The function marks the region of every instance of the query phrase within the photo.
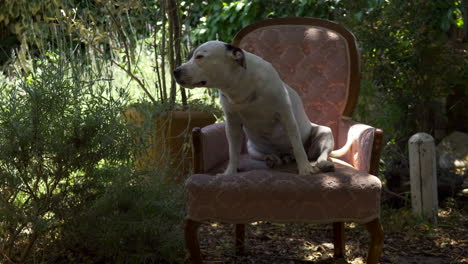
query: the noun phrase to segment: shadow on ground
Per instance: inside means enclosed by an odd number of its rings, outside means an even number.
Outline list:
[[[246,226],[246,256],[235,256],[234,249],[234,225],[214,223],[202,225],[199,232],[200,244],[205,263],[255,263],[276,264],[313,263],[317,264],[336,263],[365,263],[369,240],[368,234],[363,226],[350,223],[346,225],[346,258],[337,260],[333,258],[332,230],[331,225],[296,224],[280,224],[264,222],[258,222]],[[431,264],[468,263],[468,199],[462,197],[441,205],[438,225],[432,225],[420,219],[414,217],[408,209],[404,208],[394,209],[386,208],[382,209],[382,219],[385,235],[384,248],[381,263],[407,264],[420,263]]]

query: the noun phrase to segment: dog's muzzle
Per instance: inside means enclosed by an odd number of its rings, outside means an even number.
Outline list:
[[[175,68],[173,72],[174,76],[178,83],[180,80],[180,78],[182,74],[182,69],[180,67],[176,67],[178,68]]]
[[[180,66],[176,68],[175,68],[173,72],[173,75],[177,83],[186,88],[204,87],[207,83],[206,81],[202,81],[194,83],[192,83],[192,78],[191,78],[187,76],[186,75],[184,79],[184,68],[183,70]]]
[[[180,67],[175,68],[173,72],[173,75],[177,83],[184,87],[188,85],[190,83],[187,83],[183,78],[182,79],[184,70],[179,66]]]

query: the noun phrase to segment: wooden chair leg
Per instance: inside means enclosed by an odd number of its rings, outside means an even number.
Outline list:
[[[199,245],[198,236],[198,229],[201,223],[194,221],[190,219],[186,219],[185,224],[185,231],[184,229],[186,247],[189,252],[192,264],[202,264],[202,259]]]
[[[236,255],[244,255],[245,253],[245,224],[236,224],[235,227],[235,247]]]
[[[334,252],[334,257],[337,258],[344,258],[345,244],[345,233],[344,222],[337,222],[333,223],[333,232]]]
[[[377,218],[366,224],[366,228],[370,234],[370,239],[371,237],[370,243],[367,261],[368,264],[377,264],[381,255],[383,247],[384,237],[383,229],[381,224],[379,218]]]

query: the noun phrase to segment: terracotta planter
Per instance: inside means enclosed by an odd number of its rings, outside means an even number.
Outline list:
[[[213,113],[193,111],[174,111],[164,113],[153,118],[151,128],[145,131],[150,134],[139,135],[140,140],[143,138],[146,142],[146,149],[136,151],[136,160],[135,165],[137,170],[143,171],[160,170],[167,170],[168,181],[181,182],[193,171],[193,155],[191,137],[191,132],[194,127],[202,127],[214,123],[216,119]],[[124,118],[138,128],[144,127],[144,120],[145,116],[135,108],[132,107],[125,110]]]

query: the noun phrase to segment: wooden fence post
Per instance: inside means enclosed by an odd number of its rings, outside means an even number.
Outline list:
[[[418,133],[409,138],[409,153],[410,175],[412,210],[416,214],[426,218],[435,224],[437,224],[438,201],[437,189],[435,144],[433,137],[425,133]]]

